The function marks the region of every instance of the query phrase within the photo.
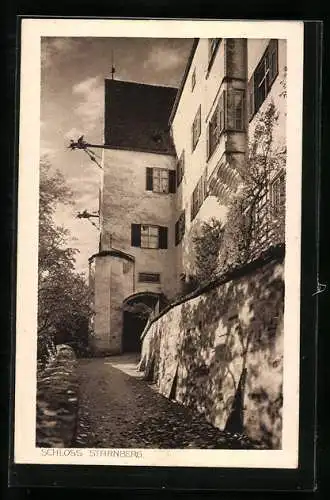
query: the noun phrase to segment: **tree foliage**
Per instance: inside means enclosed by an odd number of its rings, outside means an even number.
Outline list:
[[[198,282],[208,281],[213,278],[217,270],[218,266],[219,252],[221,247],[224,229],[222,224],[217,218],[212,218],[208,221],[202,223],[200,230],[197,235],[193,236],[193,241],[195,249],[195,255],[196,277]]]
[[[200,231],[197,236],[193,237],[196,271],[193,284],[194,290],[201,282],[209,281],[216,276],[232,268],[240,266],[257,257],[264,250],[272,244],[284,243],[285,237],[285,206],[274,206],[270,193],[270,184],[277,175],[282,172],[281,182],[285,183],[286,148],[276,141],[274,133],[278,123],[279,114],[272,99],[265,110],[259,113],[249,144],[247,158],[242,166],[233,160],[231,167],[235,169],[239,177],[238,188],[226,199],[227,211],[226,221],[224,225],[217,219],[202,223]],[[225,199],[222,194],[218,201],[223,204]],[[285,86],[284,90],[282,96],[286,97]]]
[[[247,159],[243,167],[238,168],[241,181],[238,191],[233,195],[228,207],[227,219],[223,233],[222,244],[220,252],[219,267],[223,270],[243,264],[256,257],[259,251],[263,250],[262,241],[267,245],[284,242],[284,231],[285,207],[272,206],[272,202],[269,195],[270,183],[285,166],[286,158],[286,150],[281,144],[277,144],[274,138],[274,131],[278,121],[279,115],[274,102],[270,101],[267,107],[259,116],[249,144]],[[261,213],[264,218],[262,224],[260,217]]]
[[[75,271],[75,256],[78,250],[68,246],[69,232],[63,227],[56,225],[54,216],[58,204],[72,204],[71,198],[72,194],[66,185],[63,177],[59,172],[51,173],[51,167],[48,162],[42,159],[40,168],[39,215],[39,243],[38,266],[38,358],[45,358],[53,351],[56,344],[63,343],[71,344],[77,352],[87,347],[88,339],[88,325],[90,310],[90,303],[89,290],[84,276]]]

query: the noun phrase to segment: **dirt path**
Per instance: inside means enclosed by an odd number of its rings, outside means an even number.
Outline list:
[[[79,360],[78,375],[80,379],[78,428],[75,446],[85,447],[118,448],[233,448],[247,447],[237,437],[228,435],[208,424],[202,416],[194,413],[190,410],[160,395],[144,381],[140,379],[135,369],[134,358],[116,358],[90,359]]]

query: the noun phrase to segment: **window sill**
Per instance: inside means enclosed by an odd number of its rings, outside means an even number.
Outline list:
[[[158,195],[165,195],[172,194],[174,193],[166,192],[161,192],[148,190],[146,190],[150,193]]]

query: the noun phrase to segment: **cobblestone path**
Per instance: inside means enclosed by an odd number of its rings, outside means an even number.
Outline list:
[[[122,371],[110,357],[102,359],[85,359],[79,361],[78,376],[80,380],[79,399],[79,410],[76,441],[73,445],[77,447],[100,448],[230,448],[248,448],[247,444],[238,436],[232,436],[219,430],[208,424],[202,416],[194,413],[189,409],[171,401],[159,394],[144,381],[129,374],[129,369]]]

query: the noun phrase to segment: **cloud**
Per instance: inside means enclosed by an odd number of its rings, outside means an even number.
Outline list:
[[[74,127],[69,130],[69,131],[65,133],[64,138],[67,140],[71,140],[71,139],[75,140],[85,133],[86,132],[82,129],[84,128],[78,128]]]
[[[87,134],[94,130],[96,127],[100,128],[100,125],[103,121],[104,95],[104,88],[103,79],[99,76],[95,77],[92,77],[82,81],[72,87],[72,93],[78,98],[78,103],[75,108],[75,114],[80,119],[84,133]]]
[[[154,47],[149,54],[148,59],[144,62],[143,66],[145,69],[152,68],[156,71],[161,71],[159,72],[168,71],[172,71],[183,65],[183,61],[181,52],[173,48],[159,47]]]
[[[47,69],[52,67],[56,62],[58,58],[62,58],[63,56],[67,58],[72,57],[73,50],[75,54],[75,57],[79,56],[79,50],[77,50],[79,46],[82,42],[79,38],[59,37],[41,37],[41,64],[43,69]]]
[[[50,162],[56,157],[58,150],[51,145],[48,141],[41,141],[40,148],[40,158],[42,158],[45,160]]]

